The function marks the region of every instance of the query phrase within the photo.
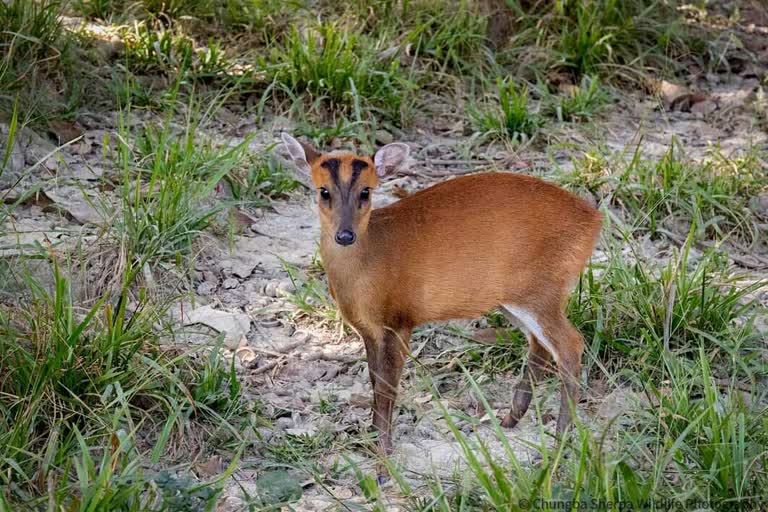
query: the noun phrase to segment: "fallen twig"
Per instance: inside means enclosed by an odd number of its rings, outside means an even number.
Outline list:
[[[252,371],[250,375],[259,375],[267,372],[273,369],[284,362],[287,358],[286,356],[282,356],[282,357],[271,362]]]

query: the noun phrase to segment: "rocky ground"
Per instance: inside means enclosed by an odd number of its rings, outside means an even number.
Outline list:
[[[362,342],[353,334],[339,330],[336,323],[302,313],[293,298],[302,283],[291,280],[285,264],[306,270],[316,257],[319,226],[310,192],[302,187],[287,200],[274,202],[269,207],[241,212],[238,233],[230,237],[207,237],[194,264],[193,281],[173,313],[182,328],[173,342],[179,348],[212,343],[210,333],[223,332],[227,354],[234,356],[245,393],[274,424],[254,432],[254,444],[245,452],[220,501],[219,510],[240,510],[245,502],[244,494],[257,495],[258,468],[269,446],[285,437],[328,435],[330,449],[322,450],[313,466],[325,476],[323,485],[317,484],[309,471],[295,471],[305,488],[294,510],[334,510],[342,503],[365,503],[353,473],[337,471],[337,465],[352,461],[369,474],[375,462],[370,443],[360,441],[370,437],[370,390]],[[659,158],[675,140],[691,159],[702,159],[714,145],[727,155],[755,148],[768,149],[768,136],[754,107],[763,69],[744,68],[740,73],[705,74],[683,87],[664,82],[656,94],[620,95],[600,119],[586,125],[565,125],[542,135],[546,142],[511,148],[500,144],[477,147],[463,135],[465,127],[449,120],[403,134],[402,140],[411,145],[414,161],[409,171],[384,184],[375,199],[379,205],[459,174],[493,169],[545,175],[570,169],[572,159],[591,149],[630,156],[638,148],[644,158]],[[20,202],[1,230],[0,256],[11,259],[51,240],[61,251],[98,239],[116,201],[110,167],[103,161],[104,143],[114,136],[118,115],[79,114],[73,122],[59,123],[49,134],[23,130],[10,154],[10,170],[1,176],[5,203]],[[465,433],[488,442],[492,451],[503,452],[491,421],[459,368],[461,348],[470,342],[456,330],[481,337],[489,325],[483,320],[425,327],[415,334],[412,346],[414,356],[405,373],[395,429],[396,460],[409,483],[417,489],[431,476],[450,478],[462,470],[462,453],[428,384],[434,384],[448,412],[467,418],[458,422]],[[534,461],[539,443],[552,443],[558,396],[556,381],[540,389],[541,407],[532,409],[518,427],[505,433],[520,461]],[[599,432],[640,398],[616,382],[591,381],[578,415],[584,424]],[[235,144],[255,129],[250,149],[259,152],[292,124],[284,118],[274,118],[265,127],[226,108],[204,128],[221,144]],[[511,372],[478,383],[494,412],[508,407],[517,373]],[[768,253],[734,251],[734,264],[758,278],[768,278]],[[194,453],[198,475],[210,476],[222,471],[228,460]],[[649,241],[649,252],[664,253],[668,240]],[[396,510],[398,490],[390,483],[385,490]],[[135,112],[133,123],[149,123],[152,113]],[[383,132],[379,137],[385,141],[393,135]],[[598,247],[594,260],[604,257]],[[762,53],[768,63],[768,45]],[[765,291],[759,298],[768,305]]]

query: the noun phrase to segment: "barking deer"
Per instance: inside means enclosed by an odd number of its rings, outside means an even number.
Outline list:
[[[382,208],[372,209],[372,195],[380,179],[395,173],[407,162],[409,147],[401,142],[382,146],[372,158],[348,153],[323,153],[283,133],[284,146],[298,171],[310,178],[317,192],[321,228],[320,251],[331,293],[345,320],[364,340],[373,395],[373,425],[378,431],[380,448],[385,455],[392,452],[391,425],[393,410],[413,328],[426,322],[476,318],[497,307],[524,330],[529,345],[528,364],[515,390],[511,410],[502,420],[503,427],[515,427],[530,405],[533,384],[541,377],[550,359],[556,364],[562,384],[557,433],[563,433],[571,421],[571,407],[578,403],[583,339],[564,314],[567,297],[594,249],[602,224],[601,215],[585,201],[552,184],[533,177],[507,173],[476,174],[448,180]]]

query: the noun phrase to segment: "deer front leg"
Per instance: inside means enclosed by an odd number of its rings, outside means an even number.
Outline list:
[[[378,442],[382,456],[385,457],[391,454],[393,450],[392,437],[392,418],[400,381],[410,339],[410,329],[392,330],[386,329],[378,344],[375,358],[376,362],[373,413],[373,423],[378,433]],[[386,479],[387,471],[386,467],[383,463],[378,465],[377,471],[380,482]]]

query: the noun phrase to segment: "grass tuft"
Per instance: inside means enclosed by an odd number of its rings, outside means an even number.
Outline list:
[[[207,140],[201,141],[197,132],[199,124],[191,119],[181,134],[176,133],[169,122],[158,128],[150,126],[144,128],[138,137],[135,148],[131,148],[127,142],[130,136],[126,127],[122,129],[118,143],[117,156],[122,175],[121,200],[121,213],[112,224],[112,235],[132,263],[130,267],[140,271],[146,264],[177,261],[188,255],[194,241],[213,221],[215,215],[223,209],[224,205],[213,200],[212,196],[222,179],[241,163],[248,143],[248,139],[232,147],[216,148]]]
[[[531,111],[529,104],[529,96],[527,88],[523,86],[519,87],[510,79],[503,80],[497,78],[498,108],[469,112],[476,130],[486,137],[496,137],[513,143],[526,141],[533,137],[542,123],[541,118]]]
[[[666,263],[656,266],[630,253],[625,255],[614,252],[606,266],[591,267],[582,278],[569,306],[569,316],[584,335],[590,350],[605,368],[658,369],[664,354],[670,350],[681,357],[694,356],[700,346],[706,346],[710,357],[728,363],[738,360],[747,374],[753,373],[748,367],[755,363],[753,320],[756,306],[749,297],[765,283],[759,281],[749,285],[740,285],[743,276],[728,271],[726,259],[714,249],[693,259],[690,236],[683,249],[672,255]]]
[[[399,62],[391,57],[383,57],[377,54],[376,46],[363,35],[329,22],[323,22],[303,33],[295,25],[281,47],[274,50],[272,56],[274,81],[294,95],[308,94],[311,99],[324,101],[337,108],[355,113],[360,118],[364,108],[375,110],[391,120],[398,120],[400,116],[401,90],[406,84],[405,78],[401,75]]]
[[[701,164],[687,160],[677,145],[673,144],[665,155],[659,161],[643,160],[638,150],[623,168],[615,169],[604,156],[589,154],[576,163],[575,171],[561,178],[561,183],[569,187],[586,190],[598,198],[618,208],[624,217],[624,222],[646,230],[652,235],[667,234],[688,230],[693,224],[697,238],[721,240],[730,237],[754,247],[765,242],[760,224],[764,222],[759,213],[749,209],[749,200],[768,189],[768,178],[757,155],[753,152],[731,158],[714,149]],[[680,230],[680,223],[687,224]]]
[[[608,100],[608,95],[597,77],[584,76],[579,86],[574,86],[567,88],[559,95],[546,95],[544,102],[544,110],[546,114],[555,118],[561,122],[582,122],[594,118],[605,106]]]
[[[185,404],[184,386],[170,368],[177,364],[164,355],[158,346],[162,332],[156,329],[164,314],[164,308],[144,301],[130,308],[126,282],[123,292],[113,304],[104,297],[90,308],[80,310],[73,301],[70,284],[54,257],[52,288],[26,274],[21,276],[26,284],[26,298],[23,305],[3,304],[0,309],[0,476],[2,499],[9,503],[24,503],[29,506],[49,502],[87,510],[86,505],[111,508],[112,504],[139,506],[146,498],[135,431],[145,422],[177,418]],[[154,449],[163,453],[167,439],[161,438]]]

